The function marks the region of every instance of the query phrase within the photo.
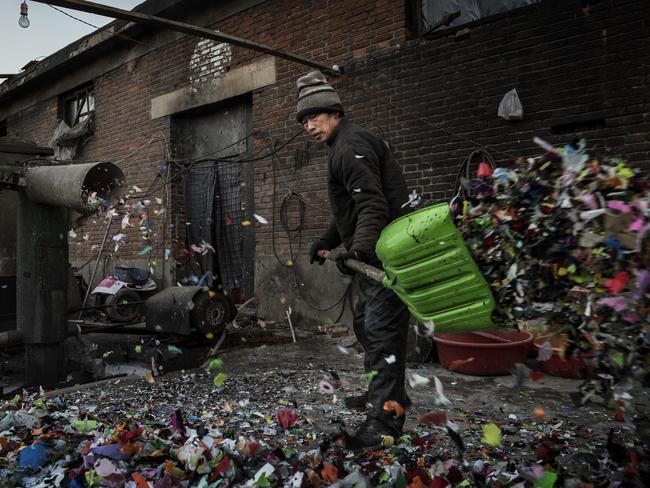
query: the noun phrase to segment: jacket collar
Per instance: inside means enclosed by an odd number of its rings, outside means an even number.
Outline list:
[[[326,143],[329,147],[333,146],[337,138],[337,137],[344,126],[348,125],[347,117],[343,117],[328,139],[327,138]]]

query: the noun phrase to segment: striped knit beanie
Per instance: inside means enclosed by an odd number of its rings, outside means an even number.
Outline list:
[[[302,123],[304,117],[311,114],[333,112],[338,112],[344,115],[344,110],[339,95],[332,86],[328,84],[324,75],[319,71],[315,70],[308,73],[297,80],[298,96],[297,113],[296,117],[298,122]]]

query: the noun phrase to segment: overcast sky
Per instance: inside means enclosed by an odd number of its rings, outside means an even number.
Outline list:
[[[0,0],[0,74],[18,73],[29,61],[46,57],[64,47],[75,40],[94,31],[94,28],[69,17],[47,5],[27,0],[29,11],[30,26],[22,29],[18,24],[21,0]],[[115,19],[66,9],[61,9],[99,28]],[[93,0],[94,2],[130,10],[145,0]]]

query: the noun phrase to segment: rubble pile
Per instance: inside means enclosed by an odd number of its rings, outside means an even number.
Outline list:
[[[584,139],[557,149],[537,137],[536,142],[547,151],[543,156],[518,160],[509,167],[493,167],[485,162],[481,163],[475,179],[461,178],[461,193],[466,199],[456,198],[452,203],[452,211],[466,242],[492,289],[498,306],[497,315],[502,325],[514,325],[534,332],[562,338],[558,353],[562,359],[577,357],[587,365],[581,376],[595,378],[584,383],[575,401],[580,405],[597,398],[616,407],[620,416],[626,408],[631,413],[634,386],[650,386],[650,302],[647,297],[650,286],[650,181],[644,180],[622,160],[605,156],[595,151],[589,151]],[[549,341],[542,349],[552,349]]]
[[[88,390],[50,397],[37,393],[20,395],[3,405],[0,420],[0,484],[7,487],[114,487],[147,488],[241,486],[336,487],[407,486],[412,488],[458,486],[548,487],[557,486],[606,486],[613,481],[619,486],[641,486],[647,471],[641,447],[635,446],[628,427],[612,430],[609,437],[596,434],[591,426],[539,412],[524,414],[504,413],[500,419],[457,401],[457,392],[447,392],[455,402],[445,411],[438,409],[418,415],[414,425],[400,438],[385,437],[381,447],[354,453],[334,443],[338,423],[359,421],[363,414],[346,409],[338,396],[350,387],[348,379],[332,393],[323,393],[321,386],[325,374],[315,369],[290,370],[270,368],[260,374],[229,374],[225,380],[221,365],[208,372],[180,372],[149,382],[127,385],[111,385],[101,390]]]

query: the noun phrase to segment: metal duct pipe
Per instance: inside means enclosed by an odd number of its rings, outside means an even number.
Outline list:
[[[53,385],[65,377],[65,361],[63,343],[67,336],[68,250],[68,229],[69,209],[89,213],[119,197],[120,191],[124,184],[124,176],[119,167],[112,163],[78,164],[34,167],[27,170],[25,192],[18,192],[17,253],[17,329],[22,335],[25,351],[26,382],[31,385]]]
[[[0,347],[2,347],[17,344],[21,344],[23,341],[23,336],[22,331],[16,330],[11,330],[0,333]]]
[[[102,202],[107,202],[118,199],[125,180],[123,172],[117,165],[109,162],[33,167],[26,171],[26,193],[31,201],[46,205],[66,207],[84,213],[90,212],[97,209]]]

